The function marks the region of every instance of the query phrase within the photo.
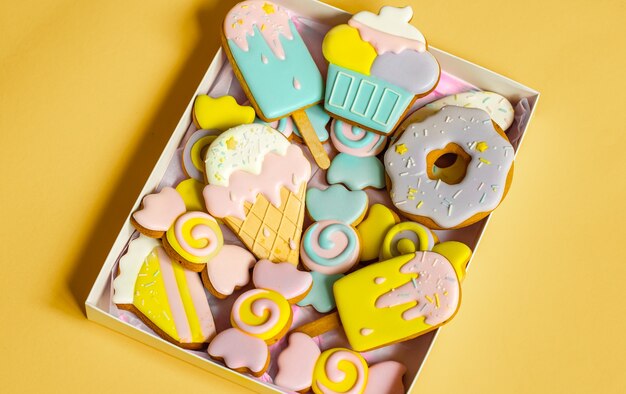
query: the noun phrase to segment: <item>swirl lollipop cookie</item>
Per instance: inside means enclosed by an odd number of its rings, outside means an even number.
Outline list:
[[[208,148],[213,141],[221,132],[214,130],[198,130],[191,135],[184,146],[182,158],[183,169],[188,176],[200,182],[205,182],[205,166],[204,161]]]
[[[361,355],[351,350],[342,348],[333,348],[323,352],[315,364],[313,373],[312,388],[313,392],[317,394],[348,393],[352,393],[359,394],[363,393],[366,387],[368,376],[368,365]]]
[[[378,134],[367,131],[361,128],[342,121],[335,118],[331,124],[331,131],[330,136],[333,144],[338,151],[354,156],[362,157],[375,156],[383,151],[385,147],[386,137]]]
[[[256,337],[271,345],[287,333],[292,321],[291,307],[287,299],[278,293],[271,290],[259,289],[254,289],[246,292],[237,298],[233,306],[231,314],[231,322],[232,326],[248,334]]]
[[[403,222],[395,225],[387,232],[382,242],[380,250],[380,260],[387,260],[397,256],[413,253],[417,251],[424,251],[431,250],[438,241],[437,236],[427,227],[415,222]]]
[[[390,195],[395,206],[406,216],[433,229],[451,229],[465,227],[482,219],[498,206],[506,194],[512,180],[513,170],[514,150],[503,131],[493,123],[488,113],[480,109],[448,106],[421,122],[411,124],[389,148],[385,154],[384,163],[389,182]],[[450,171],[432,170],[442,166],[438,164],[441,159],[452,156],[455,163],[449,166]]]
[[[360,248],[360,240],[357,232],[352,226],[333,220],[326,220],[313,223],[305,232],[302,239],[301,250],[302,261],[305,267],[311,270],[327,275],[344,273],[351,269],[359,260]]]

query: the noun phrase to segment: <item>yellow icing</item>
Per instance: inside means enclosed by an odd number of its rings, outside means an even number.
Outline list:
[[[191,332],[191,342],[196,342],[200,343],[205,341],[206,338],[204,337],[193,301],[189,289],[185,275],[184,269],[178,262],[172,262],[173,271],[179,291]]]
[[[373,46],[367,42],[361,39],[358,30],[345,24],[342,24],[335,27],[328,32],[325,37],[322,46],[324,57],[331,63],[366,75],[370,75],[370,70],[377,54]]]
[[[460,281],[464,280],[466,273],[466,266],[470,259],[472,254],[471,249],[466,245],[460,242],[454,241],[448,241],[435,245],[431,250],[442,255],[451,263],[455,270]]]
[[[140,270],[135,283],[135,292],[133,301],[133,305],[144,315],[150,319],[154,324],[175,340],[179,342],[180,338],[176,329],[173,316],[170,307],[164,283],[160,271],[160,266],[158,256],[155,248],[146,258]]]
[[[182,197],[186,207],[187,211],[206,211],[205,206],[204,199],[202,193],[204,188],[204,184],[192,178],[181,181],[176,187],[176,190]]]
[[[401,220],[396,213],[382,204],[374,204],[370,207],[366,218],[356,227],[361,239],[361,261],[369,261],[378,258],[381,246],[386,233],[392,227]]]
[[[390,259],[393,255],[392,246],[394,237],[398,234],[405,231],[410,231],[415,233],[419,242],[419,248],[414,245],[412,241],[408,239],[404,239],[398,240],[396,247],[400,253],[412,253],[418,251],[422,251],[431,250],[433,246],[437,241],[437,237],[426,227],[418,223],[412,222],[402,222],[392,227],[385,235],[380,248],[380,260],[385,260]],[[429,232],[433,239],[432,244],[429,238]]]
[[[414,337],[433,328],[424,322],[424,317],[408,320],[402,319],[402,313],[416,305],[415,301],[391,308],[376,308],[375,303],[378,297],[405,284],[413,278],[417,278],[417,274],[412,273],[406,274],[400,272],[400,268],[416,255],[408,254],[362,268],[341,279],[334,284],[334,294],[341,321],[351,346],[355,351],[365,351],[408,338]],[[368,335],[361,335],[363,327],[372,330]],[[374,280],[383,277],[384,281]]]
[[[272,290],[260,290],[249,295],[242,301],[238,310],[232,309],[231,322],[233,326],[238,328],[247,333],[266,341],[278,337],[285,329],[286,325],[290,324],[291,310],[291,306],[284,296]],[[260,327],[268,323],[275,313],[267,309],[260,315],[256,315],[252,308],[254,303],[262,299],[266,299],[276,306],[279,313],[276,323],[264,330]],[[252,330],[249,328],[255,328],[258,330]],[[241,296],[245,297],[246,293]]]
[[[218,235],[218,244],[223,242],[221,230],[217,222],[213,220],[209,220],[205,218],[200,218],[196,217],[186,221],[182,226],[183,242],[195,249],[203,248],[207,246],[209,241],[205,238],[194,239],[191,235],[191,230],[196,226],[207,226]],[[201,264],[205,263],[211,259],[218,252],[221,246],[217,247],[212,255],[206,256],[197,256],[188,252],[182,248],[180,243],[176,236],[175,224],[168,229],[165,236],[171,247],[185,260],[192,263]]]
[[[329,391],[335,393],[345,393],[349,392],[358,393],[363,393],[366,386],[368,375],[368,366],[366,361],[360,354],[345,348],[333,348],[323,352],[316,362],[313,372],[312,388],[314,393],[328,393]],[[329,357],[338,352],[344,352],[352,355],[360,362],[360,367],[352,364],[351,360],[341,360],[338,365],[327,365]],[[343,379],[336,381],[330,379],[327,373],[328,369],[339,369],[343,374]],[[321,383],[327,390],[317,387]],[[363,371],[364,376],[359,376],[359,370]]]
[[[239,105],[232,96],[223,96],[216,99],[206,95],[198,95],[194,103],[194,118],[198,126],[203,129],[215,129],[224,131],[230,128],[243,124],[248,124],[254,122],[255,114],[253,107]]]

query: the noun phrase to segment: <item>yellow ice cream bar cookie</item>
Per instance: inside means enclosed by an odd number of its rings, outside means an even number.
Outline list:
[[[414,338],[441,326],[453,318],[460,304],[461,296],[460,280],[464,275],[465,268],[472,251],[462,243],[451,241],[435,245],[432,251],[424,251],[407,254],[367,266],[337,281],[333,287],[339,316],[349,342],[355,351],[366,351],[394,343]]]

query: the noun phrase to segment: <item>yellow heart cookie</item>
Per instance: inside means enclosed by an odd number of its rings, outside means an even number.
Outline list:
[[[252,123],[255,117],[255,113],[253,107],[239,105],[232,96],[223,96],[216,99],[206,95],[198,95],[194,103],[193,113],[194,121],[199,128],[204,129],[215,129],[224,131],[228,129],[239,125]]]

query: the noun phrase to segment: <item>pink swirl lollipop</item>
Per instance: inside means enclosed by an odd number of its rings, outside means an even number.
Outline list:
[[[351,268],[359,261],[360,251],[360,241],[356,230],[351,226],[341,222],[332,220],[323,220],[312,224],[306,231],[303,236],[300,252],[304,265],[309,269],[327,275],[337,274],[346,272]]]
[[[349,124],[340,120],[334,119],[331,125],[331,139],[335,147],[341,152],[360,157],[375,156],[384,150],[386,137]]]

